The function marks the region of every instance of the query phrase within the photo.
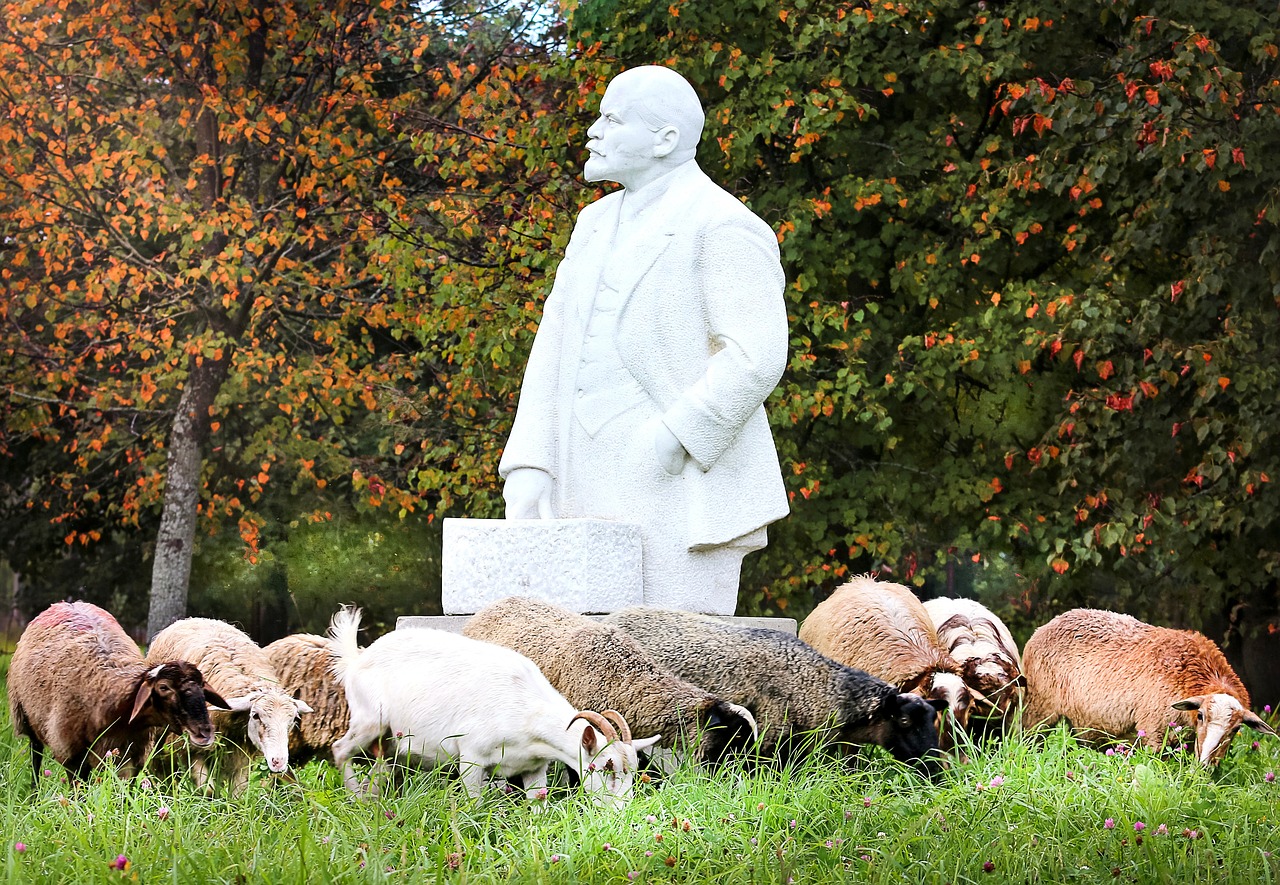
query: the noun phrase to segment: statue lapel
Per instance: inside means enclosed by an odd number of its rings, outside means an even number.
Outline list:
[[[621,290],[625,298],[620,314],[625,313],[644,276],[648,273],[661,255],[683,231],[688,231],[688,221],[705,177],[700,171],[695,170],[696,174],[683,176],[682,180],[676,181],[652,210],[655,226],[643,236],[635,238],[633,247],[628,259],[629,265],[619,278],[622,282]]]
[[[621,191],[616,191],[603,198],[602,210],[597,215],[590,236],[579,251],[582,263],[574,268],[574,284],[578,292],[578,297],[574,298],[575,318],[583,330],[590,317],[596,292],[605,266],[612,251],[621,203]]]

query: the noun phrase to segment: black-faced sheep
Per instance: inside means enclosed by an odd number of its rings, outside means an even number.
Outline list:
[[[45,748],[74,777],[83,778],[107,756],[120,756],[120,773],[127,778],[136,773],[156,730],[163,726],[189,735],[197,746],[209,746],[215,737],[206,703],[226,707],[227,701],[206,685],[198,668],[185,660],[169,659],[147,664],[136,644],[108,612],[87,602],[55,603],[30,622],[15,647],[8,674],[8,693],[11,718],[16,733],[29,738],[33,768],[39,778]]]
[[[936,598],[924,601],[924,606],[934,624],[940,643],[960,665],[962,678],[978,700],[973,713],[990,719],[1003,730],[1014,724],[1014,717],[1022,701],[1026,680],[1022,673],[1022,663],[1017,644],[1005,624],[987,608],[974,600],[959,598]]]
[[[1049,726],[1064,717],[1087,740],[1141,738],[1150,748],[1160,748],[1176,727],[1195,728],[1195,757],[1208,768],[1225,757],[1232,738],[1243,724],[1274,737],[1277,733],[1250,710],[1249,694],[1217,646],[1200,632],[1151,626],[1128,615],[1093,609],[1077,609],[1060,614],[1036,630],[1022,651],[1028,687],[1024,722],[1028,727]]]
[[[430,764],[455,760],[468,794],[478,798],[490,777],[520,778],[530,798],[545,787],[548,765],[557,760],[575,770],[585,791],[601,804],[619,808],[630,799],[640,751],[657,743],[660,735],[634,741],[622,717],[614,711],[579,711],[560,695],[532,661],[511,649],[444,631],[425,628],[398,630],[382,636],[362,651],[356,642],[360,611],[345,608],[334,616],[330,633],[334,643],[333,671],[345,689],[352,718],[348,733],[334,745],[334,758],[351,790],[362,791],[350,763],[352,755],[385,734],[384,749],[402,758]]]
[[[755,742],[755,722],[748,710],[725,701],[663,668],[622,630],[549,603],[521,597],[509,597],[480,610],[469,619],[462,633],[472,638],[506,646],[533,660],[552,684],[574,706],[580,709],[616,709],[637,733],[663,735],[662,747],[674,749],[676,762],[690,750],[699,762],[716,763],[729,751],[745,749]]]
[[[262,648],[240,629],[222,621],[204,618],[187,618],[171,624],[154,637],[148,652],[148,660],[184,657],[198,666],[209,684],[224,697],[231,712],[213,714],[214,725],[226,746],[219,753],[222,778],[236,794],[247,785],[249,756],[255,749],[263,754],[272,773],[282,773],[288,769],[288,740],[294,719],[312,710],[305,702],[295,699],[282,689],[279,678]],[[191,776],[199,787],[209,783],[211,750],[198,750],[192,754]]]
[[[903,693],[878,678],[825,657],[793,635],[776,630],[731,624],[706,616],[662,608],[632,607],[605,617],[605,622],[620,627],[665,668],[723,699],[746,707],[755,717],[760,729],[759,753],[766,756],[789,757],[808,744],[848,750],[851,745],[879,745],[894,757],[932,775],[940,769],[936,721],[946,703]]]
[[[829,598],[818,604],[801,625],[798,637],[837,662],[869,672],[903,691],[947,702],[950,715],[962,729],[967,723],[974,696],[961,677],[961,668],[941,644],[929,615],[913,591],[902,585],[860,575],[837,589]],[[943,728],[940,742],[945,750],[954,744],[950,729]]]

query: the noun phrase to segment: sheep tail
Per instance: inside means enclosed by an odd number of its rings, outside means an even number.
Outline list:
[[[338,681],[345,684],[345,678],[347,674],[360,652],[357,636],[361,618],[361,610],[353,606],[343,606],[332,618],[329,631],[329,635],[332,641],[329,647],[330,661],[330,670]]]

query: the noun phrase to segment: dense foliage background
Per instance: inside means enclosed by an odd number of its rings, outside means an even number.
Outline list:
[[[791,367],[769,404],[794,510],[747,566],[739,611],[801,616],[846,575],[875,569],[933,592],[977,594],[1025,633],[1063,608],[1088,603],[1206,629],[1232,649],[1266,645],[1280,620],[1277,523],[1280,242],[1280,66],[1275,5],[1261,2],[870,2],[756,0],[750,15],[714,3],[589,0],[558,16],[556,9],[296,0],[201,0],[178,11],[125,4],[7,3],[0,31],[0,383],[0,553],[22,577],[22,608],[72,594],[98,600],[138,622],[158,606],[186,605],[186,578],[159,567],[175,547],[195,556],[190,606],[251,619],[263,633],[319,624],[339,600],[361,598],[377,618],[433,608],[439,516],[500,514],[496,467],[542,302],[578,208],[601,193],[578,178],[586,130],[608,78],[634,63],[670,63],[699,88],[709,117],[699,162],[778,230],[789,281]]]

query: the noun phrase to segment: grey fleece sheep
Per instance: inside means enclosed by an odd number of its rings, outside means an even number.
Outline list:
[[[313,712],[298,718],[289,734],[288,749],[290,764],[299,768],[316,757],[333,763],[332,745],[347,732],[350,716],[345,691],[331,671],[331,639],[313,634],[295,634],[276,640],[263,648],[279,678],[281,687],[287,692],[307,703]]]
[[[755,723],[748,711],[682,679],[659,664],[637,642],[620,629],[553,604],[522,597],[508,597],[482,609],[469,619],[462,633],[468,637],[506,646],[532,659],[555,688],[578,709],[613,709],[619,711],[637,734],[662,734],[661,747],[674,749],[678,756],[690,751],[699,762],[716,763],[728,752],[747,749],[755,740]]]
[[[623,629],[665,668],[726,700],[743,705],[752,712],[760,726],[760,753],[786,758],[804,746],[809,734],[821,744],[845,749],[849,745],[875,744],[884,748],[897,760],[912,763],[929,775],[939,771],[937,720],[946,703],[903,693],[882,680],[827,658],[793,635],[772,629],[745,627],[694,614],[662,608],[631,607],[603,619]]]
[[[214,733],[206,703],[227,706],[218,693],[205,687],[200,670],[185,660],[169,660],[146,664],[138,647],[108,612],[87,602],[62,602],[52,605],[30,622],[15,647],[8,674],[8,691],[11,719],[16,733],[30,739],[32,765],[38,780],[45,748],[75,778],[83,778],[107,756],[121,756],[121,775],[128,777],[136,773],[155,731],[162,726],[187,733],[198,747],[212,744]]]

